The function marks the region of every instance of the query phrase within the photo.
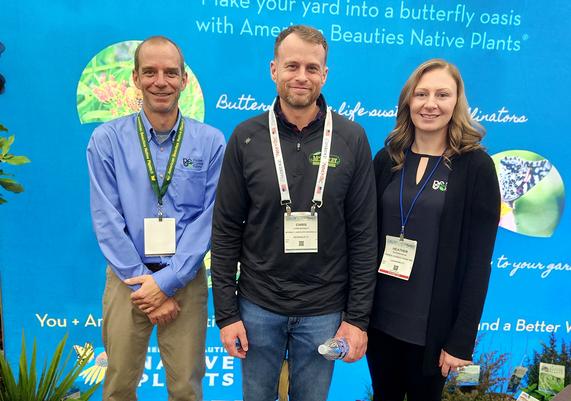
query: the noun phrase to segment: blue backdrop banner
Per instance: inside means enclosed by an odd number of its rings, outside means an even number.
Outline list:
[[[493,351],[508,354],[501,374],[508,377],[515,366],[525,365],[551,334],[559,341],[571,339],[571,267],[570,252],[571,222],[565,206],[565,184],[571,177],[570,142],[565,126],[571,104],[567,93],[571,85],[570,2],[560,0],[545,2],[522,0],[490,1],[352,0],[172,0],[167,3],[146,0],[102,1],[95,2],[55,0],[49,1],[3,1],[0,5],[0,40],[6,47],[0,58],[0,72],[6,77],[6,91],[0,98],[0,122],[17,138],[10,151],[30,157],[30,165],[1,167],[24,185],[26,191],[18,195],[2,192],[8,202],[0,206],[0,271],[6,356],[15,363],[19,354],[21,334],[37,339],[41,357],[51,353],[58,340],[68,332],[70,345],[94,347],[95,355],[78,382],[79,387],[102,380],[107,362],[101,339],[101,306],[106,264],[94,237],[89,212],[89,188],[85,151],[91,133],[99,123],[140,110],[141,96],[130,79],[134,49],[139,41],[151,35],[165,35],[181,45],[191,79],[181,98],[182,113],[222,129],[228,139],[237,123],[268,109],[276,93],[269,71],[275,37],[286,26],[302,23],[321,29],[329,43],[329,77],[323,91],[331,108],[365,127],[374,155],[383,145],[385,137],[394,126],[400,89],[413,69],[427,58],[442,57],[456,64],[463,75],[472,116],[487,128],[484,144],[495,160],[502,193],[502,217],[492,264],[492,279],[481,323],[477,354]],[[204,387],[205,400],[241,400],[240,362],[229,356],[221,345],[210,296]],[[354,364],[336,363],[330,401],[365,400],[371,384],[365,360]],[[165,374],[154,337],[149,348],[139,392],[141,401],[166,399]]]

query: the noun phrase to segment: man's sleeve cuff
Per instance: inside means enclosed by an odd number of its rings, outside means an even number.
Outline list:
[[[168,297],[172,297],[176,292],[184,286],[173,271],[170,264],[162,269],[152,274],[155,281],[159,287]]]
[[[367,331],[368,327],[368,319],[358,319],[352,318],[346,315],[343,317],[343,321],[359,328],[364,331]]]
[[[229,325],[237,322],[241,320],[241,316],[239,315],[235,315],[230,317],[222,319],[216,319],[217,326],[221,329]]]

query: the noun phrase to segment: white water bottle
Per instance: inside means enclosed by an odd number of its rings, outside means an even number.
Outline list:
[[[344,338],[339,339],[337,338],[330,338],[318,347],[318,352],[325,358],[329,360],[343,359],[347,355],[349,351],[349,346]]]

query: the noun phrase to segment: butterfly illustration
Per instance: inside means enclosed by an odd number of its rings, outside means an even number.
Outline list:
[[[87,342],[83,346],[77,345],[73,345],[73,348],[77,355],[79,361],[85,360],[87,357],[89,363],[93,358],[93,347],[91,343]]]
[[[102,381],[105,375],[108,366],[107,359],[107,355],[103,348],[101,347],[94,349],[91,343],[86,343],[83,347],[75,344],[73,347],[78,356],[78,359],[89,358],[88,362],[84,369],[79,376],[84,379],[84,383],[88,385],[96,384]]]
[[[506,203],[513,210],[515,201],[521,197],[540,182],[552,170],[552,164],[546,159],[534,161],[523,160],[518,156],[505,156],[500,161],[500,168],[499,179],[502,201]]]

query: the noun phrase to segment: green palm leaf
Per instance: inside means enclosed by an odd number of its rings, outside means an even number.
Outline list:
[[[4,356],[0,353],[0,401],[61,401],[69,392],[81,372],[89,361],[92,351],[86,350],[85,355],[80,356],[68,370],[67,366],[72,355],[71,350],[62,364],[62,359],[67,338],[67,334],[57,345],[53,355],[49,361],[44,363],[39,380],[37,378],[36,359],[37,351],[36,341],[34,340],[30,362],[28,366],[26,346],[24,335],[22,339],[22,346],[18,369],[18,380],[16,381],[13,371]],[[89,389],[80,396],[80,400],[88,400],[101,384],[97,384]]]

